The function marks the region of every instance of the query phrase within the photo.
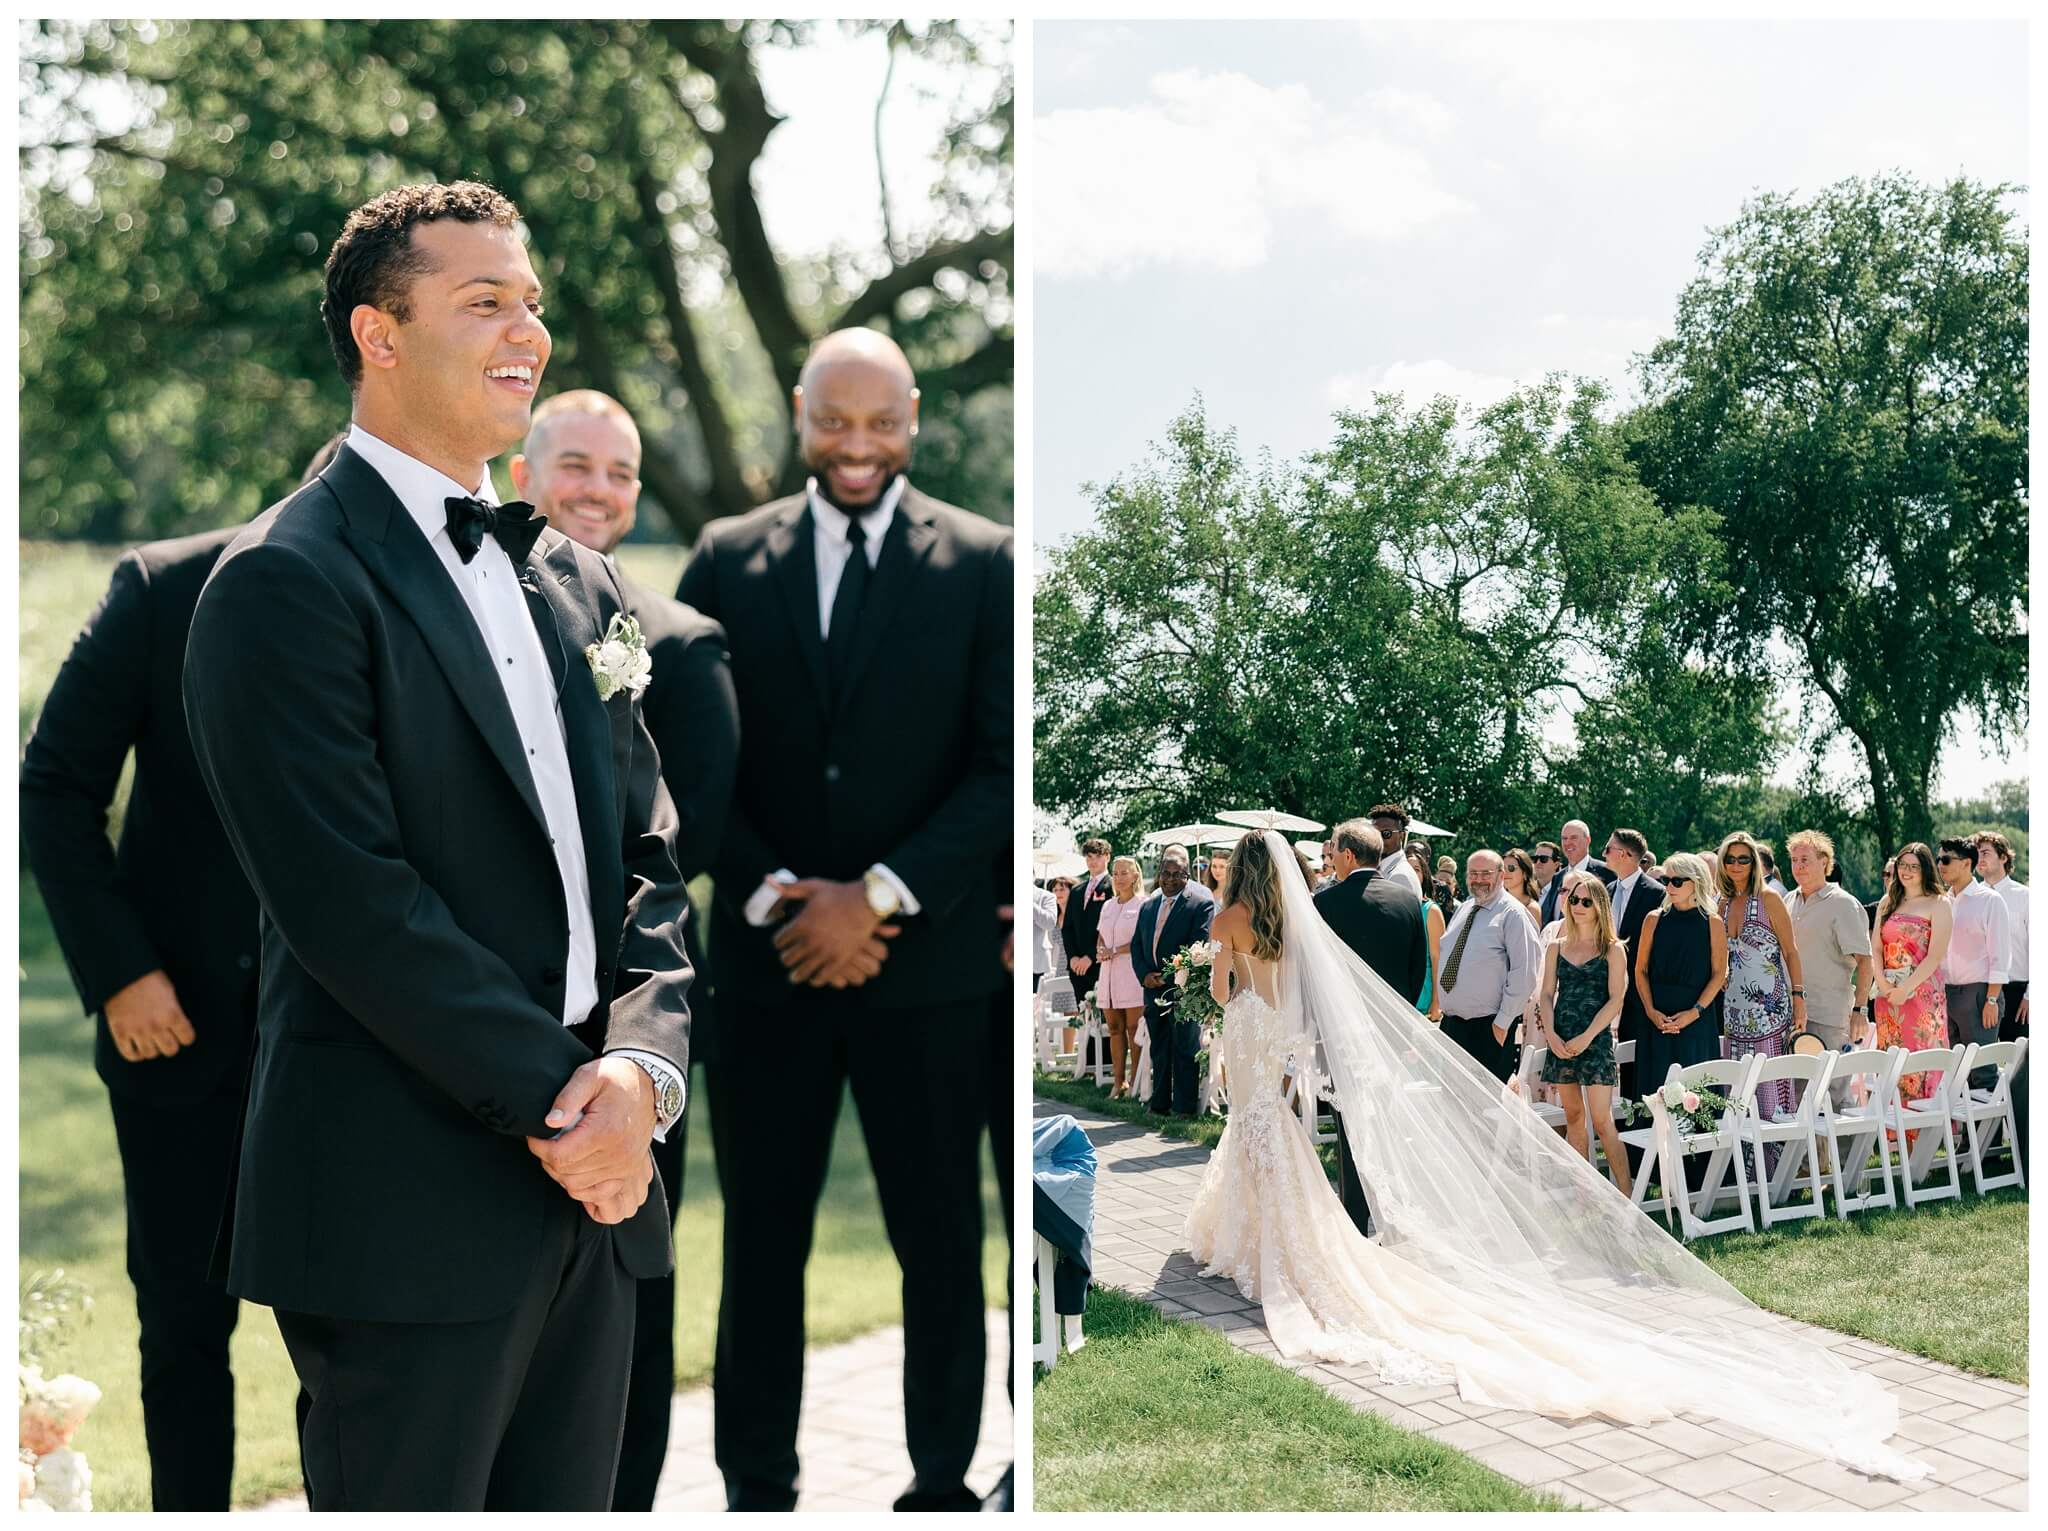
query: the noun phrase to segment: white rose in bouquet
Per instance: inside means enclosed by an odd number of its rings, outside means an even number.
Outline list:
[[[40,1458],[35,1469],[36,1490],[32,1503],[39,1501],[53,1510],[69,1512],[91,1512],[91,1473],[83,1454],[67,1448],[56,1451]]]

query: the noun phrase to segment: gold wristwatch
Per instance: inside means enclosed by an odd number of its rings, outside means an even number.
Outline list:
[[[870,868],[864,875],[864,888],[867,904],[878,919],[886,919],[897,913],[901,906],[901,899],[894,886],[876,868]]]

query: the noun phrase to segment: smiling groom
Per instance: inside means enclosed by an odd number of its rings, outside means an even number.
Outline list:
[[[497,506],[486,464],[524,436],[550,344],[513,204],[484,185],[398,187],[354,211],[329,257],[323,315],[355,408],[348,440],[318,477],[253,522],[221,558],[199,601],[186,654],[185,701],[201,771],[262,908],[258,1034],[227,1240],[229,1291],[272,1308],[310,1403],[301,1441],[312,1509],[606,1510],[618,1459],[638,1279],[669,1269],[667,1219],[649,1148],[680,1116],[687,1057],[685,897],[673,854],[674,815],[632,685],[601,685],[584,651],[600,644],[624,602],[609,566],[517,505]]]

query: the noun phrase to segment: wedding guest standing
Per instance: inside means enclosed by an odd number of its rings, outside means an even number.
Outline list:
[[[1162,853],[1156,890],[1141,907],[1132,938],[1132,966],[1144,995],[1144,1018],[1148,1034],[1153,1086],[1150,1109],[1157,1114],[1195,1114],[1199,1105],[1199,1025],[1173,1017],[1174,993],[1169,989],[1164,969],[1174,956],[1192,943],[1207,941],[1216,910],[1215,898],[1189,879],[1189,857],[1186,848],[1169,844]]]
[[[715,871],[712,935],[720,974],[721,1024],[746,1046],[707,1065],[705,1082],[725,1214],[714,1395],[715,1452],[732,1509],[788,1509],[796,1502],[805,1341],[805,1273],[837,1116],[850,1086],[903,1283],[906,1436],[914,1477],[899,1509],[975,1509],[965,1478],[979,1432],[985,1345],[979,1143],[987,1116],[981,1098],[986,1003],[999,978],[987,958],[986,870],[1011,835],[1012,535],[1007,527],[925,497],[908,478],[919,401],[911,368],[898,346],[876,331],[850,328],[814,345],[793,398],[799,454],[813,475],[803,493],[706,526],[676,594],[726,628],[742,719],[738,784]]]
[[[1085,841],[1081,849],[1089,872],[1068,900],[1061,925],[1066,960],[1077,1002],[1090,998],[1098,982],[1099,969],[1095,952],[1097,927],[1103,908],[1112,894],[1108,870],[1111,847],[1107,841],[1098,837]]]
[[[1665,890],[1652,874],[1647,841],[1638,830],[1620,827],[1612,832],[1603,854],[1616,878],[1609,891],[1615,936],[1628,951],[1630,964],[1640,947],[1640,933],[1650,913],[1664,902]],[[1619,1042],[1634,1042],[1639,1049],[1650,1027],[1637,984],[1627,982],[1615,1033]],[[1619,1087],[1625,1099],[1640,1099],[1644,1078],[1633,1061],[1619,1064]]]
[[[1940,975],[1951,943],[1952,913],[1950,901],[1942,896],[1933,854],[1923,842],[1912,842],[1897,853],[1879,915],[1879,976],[1871,990],[1878,1048],[1901,1047],[1913,1051],[1948,1047],[1950,1038],[1946,994]],[[1940,1074],[1910,1074],[1901,1081],[1901,1093],[1908,1099],[1926,1099],[1939,1084]]]
[[[1538,905],[1536,916],[1539,928],[1548,923],[1542,911],[1548,902],[1546,897],[1552,883],[1562,871],[1561,850],[1555,843],[1546,840],[1537,842],[1529,854],[1537,876],[1532,893]]]
[[[1108,1032],[1113,1078],[1112,1098],[1130,1098],[1137,1081],[1137,1059],[1146,998],[1132,963],[1132,944],[1143,899],[1139,864],[1133,857],[1119,856],[1111,866],[1111,899],[1102,905],[1096,924],[1095,970],[1101,974],[1095,996]]]
[[[1478,850],[1466,859],[1466,878],[1470,896],[1449,923],[1443,937],[1444,954],[1435,1003],[1440,1008],[1444,1033],[1504,1083],[1512,1075],[1514,1062],[1508,1039],[1537,983],[1539,948],[1536,934],[1518,904],[1501,894],[1499,883],[1500,856],[1491,850]]]
[[[1531,920],[1532,926],[1536,924],[1540,911],[1536,894],[1537,884],[1533,862],[1529,852],[1518,847],[1502,852],[1502,890],[1519,904]]]
[[[508,464],[513,484],[555,530],[604,556],[618,578],[628,611],[640,625],[653,670],[639,706],[676,813],[675,859],[686,883],[711,870],[731,798],[739,744],[739,716],[723,629],[702,614],[625,576],[615,551],[636,523],[642,450],[638,427],[623,406],[603,392],[585,389],[555,394],[535,408],[523,451]],[[675,1383],[676,1280],[673,1270],[638,1283],[631,1380],[613,1510],[651,1511],[667,1449]],[[696,910],[682,934],[693,969],[693,1048],[700,1062],[714,1056],[720,1044],[716,1013],[716,973],[708,966],[703,910]],[[684,1117],[653,1149],[655,1165],[673,1220],[682,1207],[688,1114],[687,1090]]]
[[[185,720],[180,678],[193,610],[215,562],[242,527],[136,547],[116,563],[109,586],[56,676],[26,746],[18,780],[22,847],[82,1004],[95,1018],[94,1066],[108,1091],[126,1205],[126,1265],[139,1317],[141,1402],[154,1510],[226,1510],[230,1504],[235,1416],[229,1345],[240,1305],[208,1267],[229,1190],[256,1014],[258,906],[200,777]],[[108,842],[107,817],[130,752],[136,767],[117,846]]]
[[[1615,874],[1603,861],[1591,855],[1591,830],[1584,821],[1575,819],[1565,823],[1560,832],[1562,871],[1590,872],[1611,887]],[[1550,883],[1543,900],[1543,922],[1546,927],[1562,915],[1558,900],[1562,884],[1560,878]]]
[[[1775,856],[1770,846],[1762,842],[1756,842],[1757,860],[1760,874],[1765,880],[1764,887],[1782,899],[1787,896],[1788,890],[1778,876]]]
[[[1945,1000],[1952,1042],[1958,1046],[1987,1043],[1998,1039],[2002,990],[2008,974],[2009,920],[2005,899],[1975,877],[1978,850],[1966,838],[1943,838],[1937,857],[1938,873],[1950,897],[1952,920],[1950,944],[1944,967]],[[1971,1070],[1971,1087],[1984,1090],[1995,1082],[1994,1068]]]
[[[1058,902],[1055,892],[1051,888],[1038,887],[1033,889],[1034,925],[1033,956],[1033,992],[1037,990],[1047,973],[1056,970],[1062,946]]]
[[[1412,880],[1418,897],[1424,896],[1431,883],[1426,862],[1422,873],[1415,873],[1406,854],[1408,814],[1400,803],[1384,802],[1372,807],[1365,816],[1381,836],[1383,848],[1381,865],[1383,874],[1398,880]],[[1325,843],[1326,867],[1330,853],[1330,845]]]
[[[1688,852],[1667,856],[1663,868],[1664,901],[1645,918],[1634,958],[1634,980],[1649,1026],[1638,1046],[1636,1080],[1645,1095],[1662,1084],[1673,1065],[1685,1066],[1720,1056],[1720,997],[1728,975],[1728,941],[1701,858]]]
[[[1787,910],[1806,990],[1805,1022],[1793,1028],[1814,1034],[1831,1052],[1862,1045],[1868,1027],[1867,997],[1872,976],[1869,929],[1862,909],[1851,894],[1827,877],[1836,864],[1833,840],[1818,830],[1802,830],[1787,840],[1788,860],[1796,885]],[[1845,1099],[1843,1086],[1831,1088],[1830,1098],[1839,1104]]]
[[[1227,884],[1232,853],[1227,847],[1212,851],[1207,860],[1205,885],[1214,896],[1220,897]]]
[[[1789,1049],[1792,1029],[1804,1027],[1807,1012],[1799,956],[1786,909],[1780,895],[1761,885],[1763,870],[1759,844],[1748,834],[1740,830],[1725,837],[1719,847],[1721,916],[1726,930],[1729,970],[1722,1019],[1722,1057],[1737,1058],[1755,1053],[1767,1057],[1782,1057]],[[1794,1110],[1796,1095],[1790,1080],[1760,1085],[1756,1101],[1765,1118]],[[1774,1168],[1776,1153],[1766,1155]]]
[[[1880,886],[1877,898],[1863,905],[1874,945],[1878,941],[1882,907],[1894,876],[1896,865],[1896,856],[1886,858],[1881,871]],[[1874,950],[1874,962],[1877,955]]]
[[[2000,1040],[2014,1040],[2026,1033],[2028,1014],[2027,996],[2029,976],[2030,907],[2029,888],[2012,875],[2013,851],[2005,836],[1993,831],[1982,831],[1971,837],[1977,853],[1977,866],[1984,885],[1998,894],[2006,903],[2008,925],[2007,980],[2003,988],[1999,1032]]]
[[[1575,1151],[1590,1158],[1591,1133],[1597,1132],[1618,1187],[1625,1195],[1632,1187],[1632,1174],[1613,1114],[1613,1097],[1618,1075],[1613,1039],[1614,1028],[1629,981],[1627,949],[1615,938],[1606,888],[1591,874],[1566,873],[1564,929],[1559,939],[1544,946],[1536,1010],[1547,1054],[1541,1069],[1542,1081],[1553,1086],[1566,1117],[1566,1138]]]

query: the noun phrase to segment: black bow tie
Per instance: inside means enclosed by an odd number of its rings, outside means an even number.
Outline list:
[[[528,502],[516,501],[494,507],[484,501],[470,497],[452,496],[445,499],[448,532],[465,566],[479,553],[485,533],[493,534],[515,564],[523,563],[546,523]]]

